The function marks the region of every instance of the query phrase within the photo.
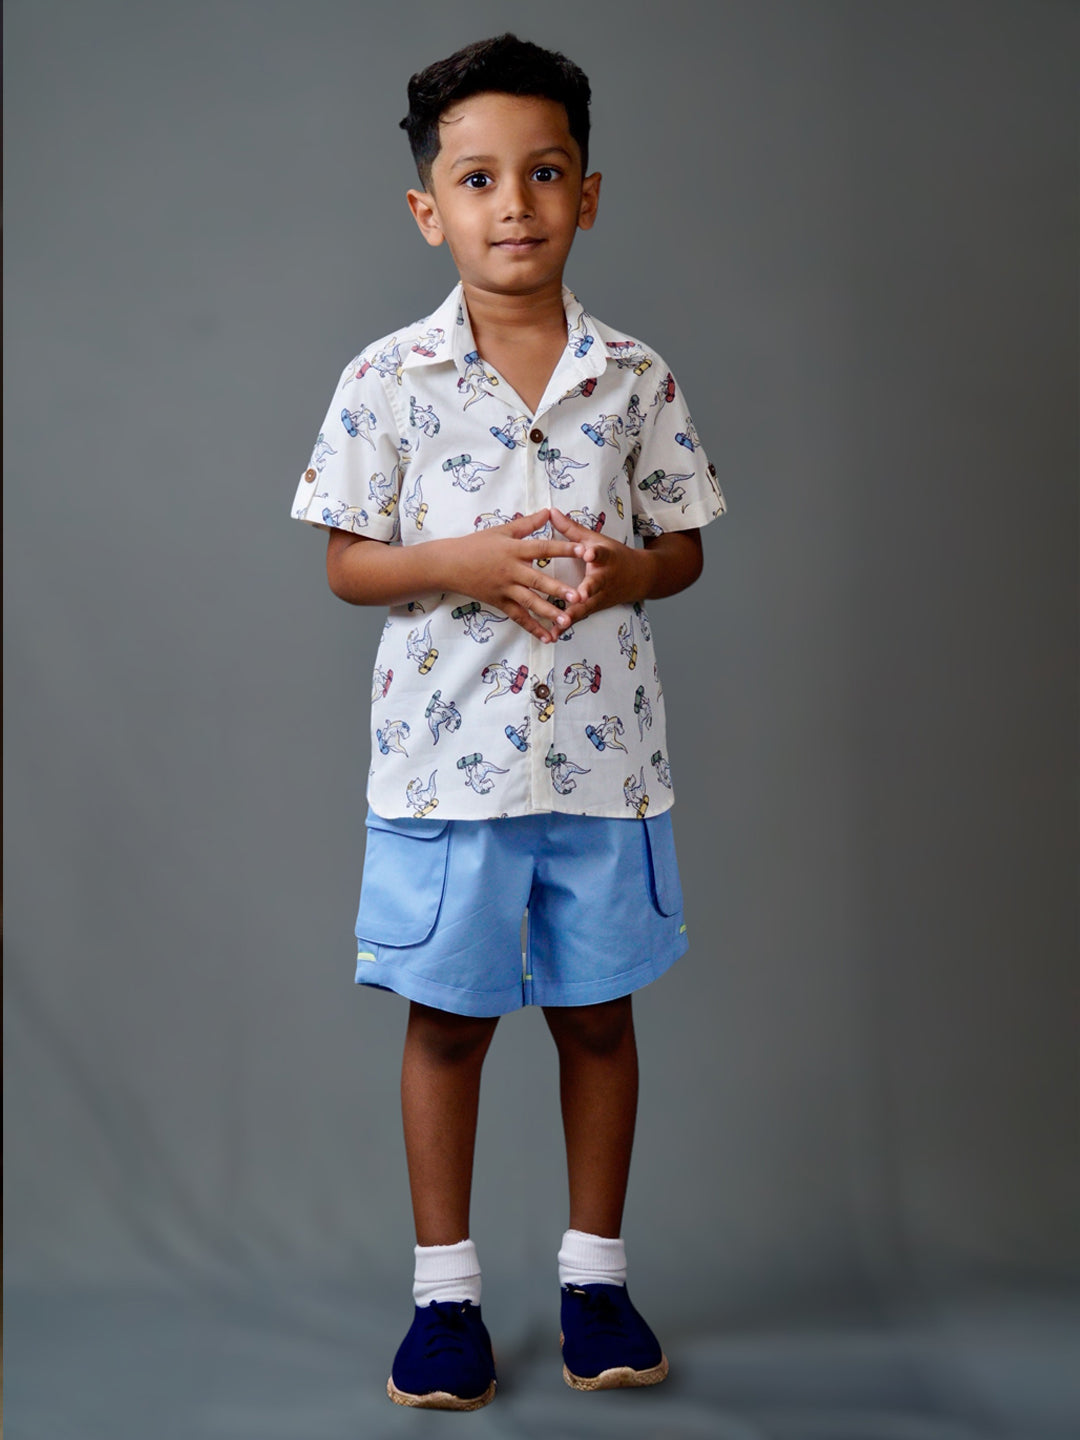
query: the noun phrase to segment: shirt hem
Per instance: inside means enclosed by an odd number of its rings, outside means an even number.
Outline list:
[[[665,803],[650,803],[644,815],[639,815],[624,804],[621,808],[607,806],[582,809],[574,807],[546,806],[522,806],[507,809],[496,814],[448,814],[440,804],[438,816],[440,820],[485,822],[554,813],[585,818],[597,818],[633,820],[652,817],[664,813],[673,807],[674,795],[669,792],[665,798]],[[416,819],[415,812],[390,809],[380,809],[369,793],[367,802],[374,814],[385,820]]]

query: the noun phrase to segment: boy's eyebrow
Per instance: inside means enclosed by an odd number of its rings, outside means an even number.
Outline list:
[[[531,152],[526,158],[531,161],[546,155],[555,154],[563,155],[568,160],[573,161],[573,155],[564,147],[560,145],[551,145]],[[497,157],[490,155],[470,155],[457,158],[451,165],[451,169],[455,169],[461,166],[492,163]]]

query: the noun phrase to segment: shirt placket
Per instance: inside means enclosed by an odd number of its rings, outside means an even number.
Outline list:
[[[530,751],[530,803],[533,808],[553,809],[555,798],[547,763],[549,754],[561,754],[558,732],[561,716],[557,705],[559,658],[558,644],[546,644],[530,635],[530,669],[534,695],[543,706],[552,705],[550,721],[535,723]],[[549,400],[538,409],[530,425],[526,455],[526,500],[529,514],[551,505],[553,498],[546,470],[540,458],[541,447],[550,434],[550,421],[556,401]],[[548,396],[562,396],[582,379],[603,374],[604,364],[596,365],[596,357],[591,354],[584,364],[580,356],[562,361],[550,384]],[[549,670],[553,672],[552,687],[548,687],[546,678]],[[581,354],[588,354],[594,343],[591,339]]]
[[[543,411],[532,420],[523,454],[525,469],[525,493],[526,513],[530,514],[547,507],[549,498],[547,476],[538,454],[546,433],[542,423]],[[533,729],[533,740],[529,747],[530,767],[530,806],[533,810],[550,808],[545,760],[546,750],[543,744],[544,733],[549,727],[536,719]],[[543,705],[553,699],[546,682],[547,671],[552,667],[548,658],[555,648],[529,633],[529,659],[530,681],[535,698]]]

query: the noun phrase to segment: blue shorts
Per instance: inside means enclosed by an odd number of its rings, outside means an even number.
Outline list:
[[[579,816],[552,812],[495,820],[384,819],[369,812],[366,853],[357,925],[357,983],[381,987],[438,1009],[471,1016],[497,1016],[530,1004],[559,1006],[590,1005],[623,996],[655,979],[688,949],[670,811],[642,820]],[[522,954],[522,918],[527,909],[527,944]]]

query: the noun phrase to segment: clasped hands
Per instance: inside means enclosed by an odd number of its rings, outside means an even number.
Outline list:
[[[647,551],[633,548],[581,525],[553,506],[461,539],[458,560],[458,592],[495,606],[544,643],[554,642],[571,625],[604,608],[647,598],[656,563]],[[546,573],[537,560],[573,557],[584,563],[584,575],[572,586]],[[539,537],[534,533],[549,523],[562,539]]]

